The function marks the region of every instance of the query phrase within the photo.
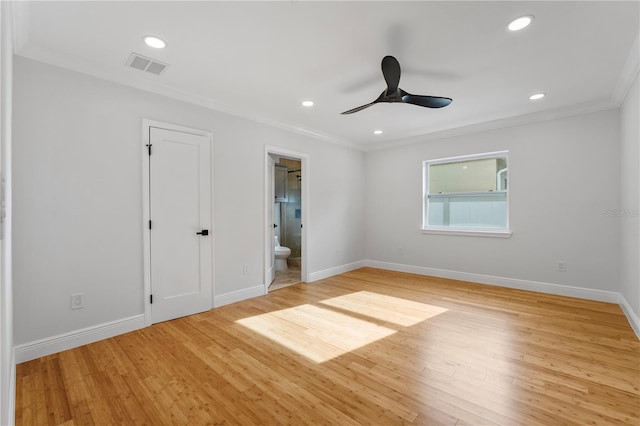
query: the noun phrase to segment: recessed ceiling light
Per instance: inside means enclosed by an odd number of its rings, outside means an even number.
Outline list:
[[[162,48],[166,47],[166,42],[163,40],[157,37],[153,36],[145,36],[144,38],[144,42],[149,46],[158,49],[162,49]]]
[[[543,93],[536,93],[538,94],[534,94],[529,97],[530,100],[536,100],[541,99],[546,95]]]
[[[511,31],[518,31],[523,29],[530,25],[534,18],[534,16],[532,15],[526,15],[515,19],[509,23],[507,28]]]
[[[381,130],[376,130],[373,132],[375,135],[379,135],[383,133],[383,131]]]
[[[314,104],[314,102],[310,100],[305,100],[301,102],[302,106],[307,107],[312,107]]]

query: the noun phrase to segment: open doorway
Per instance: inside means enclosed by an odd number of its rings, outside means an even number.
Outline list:
[[[265,293],[298,283],[307,281],[307,275],[306,260],[308,256],[306,248],[306,232],[308,227],[307,214],[307,192],[306,171],[308,167],[308,158],[305,154],[293,152],[272,147],[268,147],[265,154],[265,276]]]

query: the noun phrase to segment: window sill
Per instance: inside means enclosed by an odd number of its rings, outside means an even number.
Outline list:
[[[471,236],[485,237],[502,238],[510,238],[513,233],[509,230],[485,230],[479,229],[475,230],[469,229],[459,229],[437,228],[424,228],[420,230],[424,234],[448,235]]]

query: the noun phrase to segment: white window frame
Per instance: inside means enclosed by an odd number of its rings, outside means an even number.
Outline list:
[[[509,169],[509,151],[504,151],[500,151],[436,159],[423,161],[423,189],[422,194],[423,200],[422,223],[421,232],[427,234],[453,235],[476,236],[506,238],[510,238],[512,234],[509,223],[510,221],[510,215],[509,211],[510,199],[509,194],[511,185],[509,180],[506,190],[506,228],[473,228],[433,226],[428,225],[429,193],[429,166],[434,165],[492,158],[506,158],[507,164],[507,169]]]

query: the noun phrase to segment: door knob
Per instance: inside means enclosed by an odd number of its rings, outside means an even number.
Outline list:
[[[206,229],[205,229],[200,232],[195,233],[198,235],[206,236],[209,235],[209,231]]]

